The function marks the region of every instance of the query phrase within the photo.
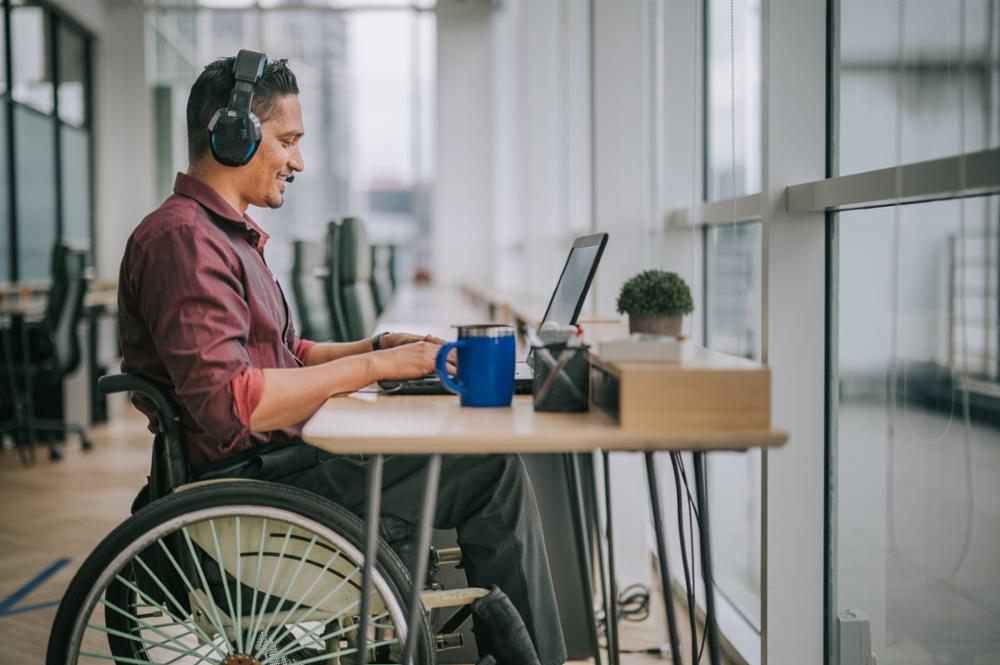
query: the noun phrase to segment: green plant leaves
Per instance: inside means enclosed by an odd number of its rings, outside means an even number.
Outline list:
[[[623,284],[617,300],[618,313],[643,314],[676,315],[688,314],[693,311],[694,305],[690,290],[685,281],[676,273],[658,270],[647,270],[632,277]]]

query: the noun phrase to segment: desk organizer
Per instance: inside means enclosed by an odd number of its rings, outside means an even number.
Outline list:
[[[623,429],[652,431],[669,430],[678,432],[756,430],[769,430],[771,425],[770,384],[770,369],[752,361],[695,346],[688,361],[680,364],[650,363],[620,363],[604,361],[591,354],[591,402],[599,409],[611,415]]]
[[[570,348],[570,355],[560,371],[562,376],[553,382],[548,392],[543,392],[553,368],[546,363],[537,351],[534,356],[533,399],[535,411],[562,412],[574,412],[587,411],[589,407],[588,398],[588,346]],[[544,347],[551,355],[552,359],[558,360],[567,348],[566,344],[555,344]]]

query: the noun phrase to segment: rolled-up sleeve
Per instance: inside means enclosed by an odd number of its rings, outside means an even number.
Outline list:
[[[233,392],[233,382],[252,366],[246,346],[251,327],[251,317],[238,267],[222,237],[195,224],[169,228],[146,239],[143,245],[134,248],[131,271],[134,292],[142,295],[138,303],[159,357],[166,368],[178,398],[197,426],[219,444],[221,453],[227,452],[249,436],[249,417],[240,418]]]

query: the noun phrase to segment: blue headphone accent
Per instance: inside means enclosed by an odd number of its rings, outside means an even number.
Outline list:
[[[217,161],[227,166],[237,167],[245,165],[250,161],[258,148],[261,140],[261,130],[259,120],[251,111],[254,87],[263,75],[267,62],[266,54],[242,49],[237,55],[234,62],[235,83],[228,106],[220,109],[214,114],[208,125],[211,152]]]

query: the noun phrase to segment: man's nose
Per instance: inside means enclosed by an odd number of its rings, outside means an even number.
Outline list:
[[[296,172],[300,172],[304,170],[304,162],[301,153],[297,146],[291,155],[287,165],[289,169]]]

